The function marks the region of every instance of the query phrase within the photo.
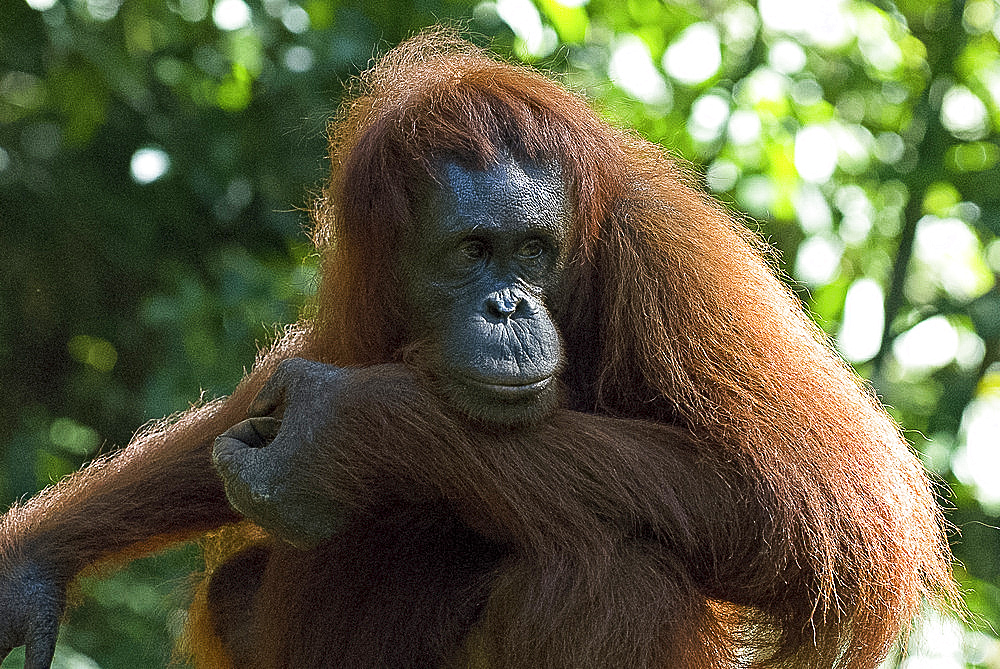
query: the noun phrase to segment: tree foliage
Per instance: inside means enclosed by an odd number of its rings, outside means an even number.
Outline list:
[[[350,78],[380,52],[421,27],[452,18],[496,51],[557,72],[615,122],[630,126],[691,162],[710,190],[742,212],[779,251],[778,263],[815,318],[883,398],[942,483],[973,622],[940,621],[910,653],[949,666],[1000,667],[1000,648],[989,625],[1000,621],[1000,286],[1000,5],[994,0],[758,0],[685,0],[423,0],[406,3],[310,0],[11,0],[0,16],[0,371],[0,496],[6,505],[125,442],[138,425],[230,390],[278,323],[292,322],[314,284],[303,210],[324,177],[324,126]],[[183,575],[197,566],[197,552],[188,548],[143,561],[107,580],[84,582],[85,601],[64,630],[59,659],[67,667],[162,666],[183,616]]]

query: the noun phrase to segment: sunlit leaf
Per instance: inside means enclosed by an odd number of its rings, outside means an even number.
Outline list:
[[[583,6],[569,7],[556,0],[540,0],[539,7],[558,33],[560,40],[566,43],[579,43],[583,41],[589,25],[589,17]]]

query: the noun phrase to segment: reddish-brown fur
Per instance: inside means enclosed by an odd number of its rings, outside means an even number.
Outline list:
[[[574,248],[565,300],[554,309],[567,348],[567,406],[533,430],[492,435],[444,415],[429,398],[383,393],[369,398],[355,445],[339,455],[359,468],[406,473],[408,506],[382,508],[377,486],[359,489],[339,474],[337,457],[317,464],[313,484],[361,510],[341,537],[307,553],[275,544],[255,604],[256,666],[401,666],[438,654],[456,666],[527,667],[733,667],[743,648],[758,649],[759,666],[875,668],[926,599],[948,602],[954,595],[942,522],[925,474],[889,417],[830,348],[794,298],[769,270],[756,241],[656,146],[601,121],[579,98],[534,71],[495,61],[459,39],[428,33],[393,50],[362,78],[357,96],[331,128],[332,177],[314,212],[323,276],[314,316],[287,332],[232,395],[143,432],[121,453],[90,467],[7,514],[0,529],[0,558],[43,556],[67,581],[88,565],[123,559],[236,522],[208,459],[213,438],[244,417],[249,402],[278,361],[294,355],[342,365],[368,366],[400,360],[407,343],[394,266],[396,243],[436,157],[451,156],[482,167],[511,145],[526,159],[562,164],[575,210]],[[206,667],[229,666],[213,635],[202,597],[191,645]]]

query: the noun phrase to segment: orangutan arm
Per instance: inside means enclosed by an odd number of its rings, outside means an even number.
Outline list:
[[[450,413],[401,366],[390,365],[361,369],[342,369],[298,359],[282,366],[250,410],[257,416],[234,427],[219,438],[213,455],[233,505],[273,533],[305,548],[334,535],[346,515],[380,507],[389,499],[416,502],[445,498],[474,529],[537,556],[568,551],[589,554],[611,545],[629,541],[660,542],[695,569],[706,583],[729,580],[759,552],[766,514],[747,474],[683,430],[647,421],[626,420],[558,410],[537,426],[493,428]],[[266,416],[283,413],[283,421]]]
[[[28,669],[49,667],[68,585],[80,571],[101,562],[130,559],[176,541],[239,519],[231,510],[210,462],[211,435],[228,426],[243,410],[223,401],[189,411],[175,422],[141,434],[124,450],[98,461],[6,513],[0,521],[0,659],[17,645],[25,645]]]
[[[141,431],[125,449],[98,460],[22,504],[14,505],[0,520],[0,661],[15,646],[26,645],[26,669],[44,669],[50,664],[69,583],[82,571],[110,563],[121,563],[240,519],[227,501],[222,484],[211,463],[211,447],[216,435],[245,417],[248,405],[285,351],[299,348],[293,335],[278,343],[229,398],[209,403]]]
[[[229,509],[220,484],[210,466],[207,431],[226,427],[219,417],[226,406],[209,405],[182,417],[168,433],[154,432],[141,436],[120,453],[104,458],[21,505],[13,506],[0,521],[0,659],[17,645],[26,645],[26,668],[43,669],[50,664],[68,584],[83,568],[113,558],[126,559],[238,518]]]

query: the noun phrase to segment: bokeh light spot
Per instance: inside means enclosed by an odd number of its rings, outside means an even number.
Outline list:
[[[609,76],[616,85],[634,98],[650,104],[667,105],[672,101],[671,92],[666,82],[654,65],[648,48],[642,40],[635,35],[627,34],[620,38],[612,53],[609,65]]]
[[[170,164],[170,159],[167,153],[160,148],[152,147],[145,147],[136,151],[131,158],[130,167],[131,177],[136,183],[143,185],[151,183],[159,179],[168,171]]]
[[[704,82],[716,74],[721,64],[720,36],[717,29],[713,24],[703,22],[694,24],[685,29],[667,49],[663,58],[663,66],[666,72],[677,81],[691,86]]]
[[[252,13],[250,7],[242,0],[219,0],[214,6],[212,12],[212,18],[214,23],[220,30],[231,31],[248,27],[251,23],[252,19]]]

